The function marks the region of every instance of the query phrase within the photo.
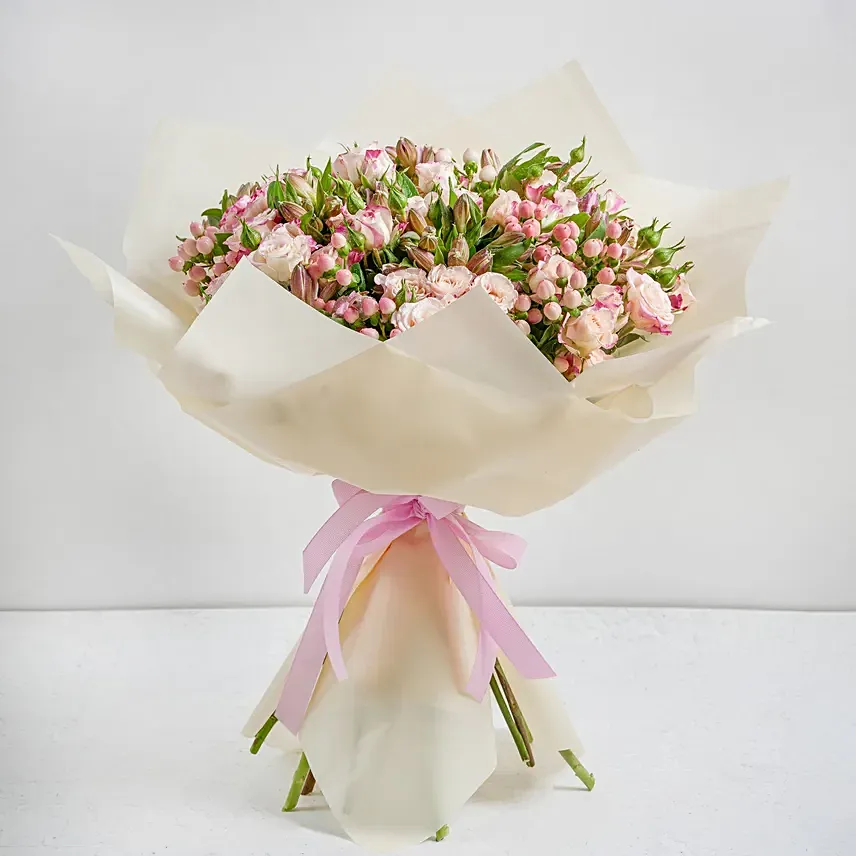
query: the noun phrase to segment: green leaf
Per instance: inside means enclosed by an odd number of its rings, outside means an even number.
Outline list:
[[[407,201],[404,196],[396,186],[392,186],[389,191],[389,196],[390,206],[393,211],[397,213],[403,212]]]
[[[498,226],[495,226],[490,229],[473,244],[471,243],[475,251],[483,249],[493,242],[500,234],[500,230]]]
[[[229,193],[226,188],[223,193],[221,200],[221,209],[224,213],[231,204],[231,198]]]
[[[286,201],[283,187],[281,182],[277,177],[275,180],[270,182],[267,189],[267,202],[268,208],[275,210],[278,205]]]
[[[645,336],[640,333],[634,332],[623,339],[611,350],[607,353],[614,353],[634,341],[641,339],[645,340]]]
[[[366,280],[361,263],[356,263],[349,267],[353,277],[352,284],[348,287],[352,290],[364,291],[366,287]]]
[[[549,158],[549,149],[545,149],[532,158],[517,165],[509,171],[517,180],[522,182],[530,178],[534,178],[540,175]]]
[[[420,195],[417,188],[404,172],[399,172],[397,179],[396,184],[405,197],[408,198]]]
[[[508,161],[500,170],[500,176],[517,165],[522,157],[532,151],[545,145],[544,143],[539,142],[535,142],[520,152]]]
[[[430,205],[428,211],[428,218],[437,230],[441,229],[442,219],[442,213],[443,203],[438,195]]]
[[[242,221],[241,244],[246,248],[252,251],[257,249],[261,241],[261,236],[259,232],[250,226],[244,221]]]
[[[587,222],[590,216],[588,213],[580,212],[569,217],[568,220],[575,223],[582,230]]]
[[[365,238],[361,233],[356,231],[348,225],[346,226],[349,238],[349,243],[357,249],[361,251],[365,250]]]
[[[509,266],[515,263],[525,251],[527,242],[523,241],[522,242],[501,248],[494,253],[493,265],[494,269]]]
[[[294,203],[300,203],[300,197],[288,177],[285,178],[285,200]]]
[[[210,224],[216,227],[219,226],[223,211],[219,208],[209,208],[202,212],[202,217],[206,218]]]
[[[329,193],[332,189],[333,184],[332,175],[332,160],[328,159],[327,163],[321,176],[319,183],[325,194]]]

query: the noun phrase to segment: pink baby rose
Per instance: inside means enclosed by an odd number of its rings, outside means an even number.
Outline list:
[[[516,216],[517,207],[521,200],[518,194],[514,191],[499,190],[498,195],[491,205],[489,206],[485,216],[487,223],[497,225],[504,227],[507,219]]]
[[[428,297],[421,300],[403,304],[392,314],[391,321],[396,329],[403,332],[421,322],[442,309],[444,305],[438,298]]]
[[[340,155],[333,161],[332,168],[334,175],[348,180],[358,188],[362,183],[372,188],[394,168],[394,162],[387,152],[375,142],[368,147],[352,149]]]
[[[431,289],[426,274],[422,269],[414,267],[398,268],[386,274],[376,274],[374,280],[375,284],[383,288],[384,297],[394,300],[403,287],[406,300],[419,300],[431,294]]]
[[[308,262],[312,250],[313,242],[310,237],[302,234],[295,237],[285,226],[279,226],[264,237],[256,251],[251,255],[251,263],[281,284],[287,284],[290,280],[291,274],[298,264]],[[228,265],[229,259],[227,254],[226,262]]]
[[[606,212],[609,214],[615,214],[623,208],[626,202],[627,201],[614,191],[610,189],[605,193]]]
[[[432,296],[437,298],[447,303],[461,296],[469,290],[473,283],[473,274],[466,266],[454,266],[448,267],[442,264],[434,266],[428,274],[427,279]]]
[[[370,148],[365,151],[365,155],[361,170],[363,181],[371,187],[375,187],[387,174],[394,170],[394,162],[384,149],[378,148]]]
[[[599,308],[604,307],[611,309],[617,314],[623,311],[624,306],[621,288],[610,284],[599,283],[591,290],[591,297],[594,305]]]
[[[391,239],[394,226],[394,221],[390,210],[386,207],[375,205],[370,205],[349,217],[351,227],[365,238],[365,246],[367,250],[379,249],[385,246]]]
[[[444,201],[448,203],[450,191],[450,181],[455,184],[455,166],[453,162],[435,162],[417,164],[415,168],[417,176],[417,185],[419,190],[423,195],[428,192],[437,189]]]
[[[528,200],[537,203],[541,201],[544,191],[557,183],[557,176],[548,170],[544,170],[538,177],[528,181],[525,186],[525,194]]]
[[[500,308],[507,313],[511,311],[518,297],[518,293],[512,281],[502,274],[497,272],[488,272],[477,276],[473,282],[473,287],[481,287],[490,295]]]
[[[655,280],[646,274],[641,274],[631,268],[627,273],[626,305],[630,318],[638,329],[647,332],[670,334],[669,326],[675,321],[669,297]]]
[[[560,329],[558,336],[560,342],[573,352],[584,358],[598,349],[611,348],[617,343],[617,335],[615,331],[616,319],[616,313],[608,307],[598,307],[593,305],[583,310],[578,317],[568,316],[565,322]]]
[[[670,304],[675,311],[683,311],[689,308],[696,302],[696,298],[691,291],[685,277],[682,275],[678,277],[676,286],[669,295]]]

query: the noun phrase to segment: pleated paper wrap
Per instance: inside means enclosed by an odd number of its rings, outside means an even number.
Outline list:
[[[394,141],[401,135],[455,150],[491,146],[507,159],[530,143],[531,123],[513,121],[521,106],[539,120],[538,139],[566,150],[585,136],[597,170],[625,197],[636,220],[669,219],[696,264],[690,282],[699,302],[676,322],[672,336],[637,344],[620,357],[589,368],[570,385],[479,288],[395,339],[380,343],[334,323],[244,261],[200,315],[165,262],[174,253],[174,237],[223,190],[282,166],[302,164],[311,141],[259,141],[231,131],[168,123],[158,128],[144,167],[140,195],[125,236],[127,278],[79,247],[60,241],[78,267],[114,307],[117,339],[145,356],[166,388],[189,414],[264,460],[295,470],[327,474],[376,493],[421,494],[510,515],[523,515],[559,501],[694,411],[693,368],[710,345],[761,325],[746,315],[744,284],[750,260],[784,188],[779,182],[725,193],[696,189],[644,176],[578,66],[573,64],[515,95],[463,119],[419,92],[418,111],[407,90],[378,97],[338,139]],[[349,679],[337,685],[326,666],[299,738],[331,808],[354,840],[378,850],[420,840],[451,819],[496,765],[489,701],[478,703],[460,692],[461,674],[474,655],[474,622],[418,530],[399,540],[365,574],[342,618]],[[547,681],[523,682],[516,676],[515,689],[532,727],[539,764],[556,748],[578,748],[577,739]],[[572,437],[579,454],[558,456],[541,470],[511,454],[521,436],[538,436],[548,449]],[[273,708],[285,666],[248,726],[252,732]],[[385,444],[383,457],[354,453],[391,434],[408,442]],[[323,143],[318,159],[334,151]]]

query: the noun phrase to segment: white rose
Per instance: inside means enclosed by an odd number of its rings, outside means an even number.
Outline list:
[[[497,197],[489,207],[485,216],[488,223],[504,226],[506,219],[515,214],[517,204],[521,201],[519,195],[514,191],[500,190]]]
[[[396,328],[403,332],[431,316],[443,308],[443,303],[435,298],[429,297],[415,302],[402,304],[391,316],[391,321]]]
[[[254,265],[281,284],[289,283],[292,272],[298,264],[308,262],[312,249],[312,239],[302,234],[295,236],[289,232],[287,226],[279,226],[266,236],[252,255],[251,260]]]
[[[456,266],[448,267],[441,264],[433,267],[427,277],[429,287],[433,296],[447,302],[459,297],[468,291],[473,283],[473,273],[464,266]]]
[[[510,312],[519,294],[509,278],[499,272],[488,272],[477,276],[473,284],[474,287],[482,287],[506,313]]]
[[[439,186],[439,192],[444,202],[448,203],[450,191],[450,181],[455,184],[455,166],[453,162],[430,162],[416,164],[417,181],[418,189],[423,195]]]
[[[626,303],[629,316],[637,328],[643,331],[664,334],[670,333],[669,327],[675,321],[669,297],[655,280],[646,274],[641,274],[632,269],[627,272],[628,287],[626,294]]]

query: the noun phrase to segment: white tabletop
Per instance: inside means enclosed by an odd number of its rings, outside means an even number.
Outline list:
[[[561,676],[563,689],[587,748],[585,762],[598,778],[594,792],[583,791],[572,775],[534,787],[504,734],[502,767],[453,822],[449,838],[436,846],[444,856],[539,853],[603,856],[851,856],[856,848],[856,615],[690,610],[532,608],[520,610],[521,618]],[[305,609],[238,609],[232,610],[45,613],[0,613],[0,855],[71,854],[78,856],[245,856],[356,853],[316,795],[302,800],[300,809],[289,816],[280,812],[296,759],[269,750],[252,757],[239,729],[306,619]]]

